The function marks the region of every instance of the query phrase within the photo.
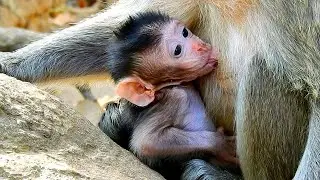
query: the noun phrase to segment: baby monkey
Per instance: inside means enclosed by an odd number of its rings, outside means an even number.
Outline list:
[[[224,135],[223,129],[216,130],[210,119],[206,115],[204,105],[199,94],[192,84],[183,82],[189,82],[212,71],[217,65],[217,50],[194,35],[180,22],[160,13],[150,12],[130,17],[115,33],[115,39],[107,49],[108,62],[107,67],[117,84],[116,92],[122,98],[118,103],[112,102],[107,105],[105,114],[99,123],[99,127],[109,136],[121,146],[130,150],[140,159],[154,169],[164,164],[179,163],[195,158],[204,157],[212,157],[216,162],[236,164],[234,137],[228,137]]]

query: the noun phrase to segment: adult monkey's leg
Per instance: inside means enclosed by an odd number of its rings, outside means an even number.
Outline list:
[[[320,144],[320,103],[318,100],[317,102],[313,102],[311,105],[312,108],[311,119],[309,126],[309,132],[307,144],[296,174],[294,178],[296,180],[319,179],[320,177],[320,165],[319,161],[320,157],[320,148],[319,150]]]
[[[237,137],[237,144],[239,156],[243,173],[245,179],[292,179],[294,175],[303,151],[307,137],[307,133],[309,113],[309,105],[305,98],[305,95],[299,92],[291,91],[286,78],[281,78],[274,76],[273,72],[268,70],[265,60],[256,56],[253,61],[249,66],[240,82],[236,107]]]
[[[195,19],[194,15],[197,8],[197,2],[190,0],[169,1],[155,0],[121,0],[96,16],[83,21],[73,27],[67,28],[59,32],[52,34],[13,53],[0,54],[0,71],[25,81],[36,82],[48,80],[79,76],[91,75],[96,75],[106,72],[105,63],[108,59],[105,54],[105,49],[115,29],[130,15],[148,10],[163,10],[173,16],[190,23]],[[94,76],[88,78],[98,78]]]

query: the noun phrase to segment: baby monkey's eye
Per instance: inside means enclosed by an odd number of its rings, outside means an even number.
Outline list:
[[[185,27],[182,32],[184,38],[185,36],[185,38],[188,37],[188,33],[189,34],[187,29]]]
[[[174,54],[175,57],[179,57],[181,55],[182,47],[181,45],[177,45],[175,49]]]

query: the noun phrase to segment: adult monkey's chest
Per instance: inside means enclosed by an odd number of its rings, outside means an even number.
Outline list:
[[[252,16],[256,7],[253,0],[248,1],[240,0],[235,0],[233,6],[223,1],[216,1],[212,0],[211,3],[200,7],[200,14],[206,15],[200,18],[202,21],[202,26],[197,27],[195,30],[199,35],[200,37],[205,39],[220,50],[220,55],[218,68],[213,73],[201,78],[199,82],[201,95],[202,95],[209,117],[211,117],[214,122],[216,127],[223,126],[226,130],[228,132],[232,133],[235,128],[234,123],[235,101],[237,90],[237,84],[242,75],[245,70],[245,66],[256,53],[256,48],[252,46],[252,40],[247,32],[252,32],[249,21],[253,22]]]
[[[234,106],[236,91],[236,83],[234,83],[233,77],[227,77],[225,73],[222,70],[218,69],[216,71],[206,76],[201,78],[199,81],[200,92],[202,96],[209,118],[211,118],[217,128],[221,126],[227,131],[225,132],[232,134],[234,130]]]

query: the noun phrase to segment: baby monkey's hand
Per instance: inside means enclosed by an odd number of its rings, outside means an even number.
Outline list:
[[[223,165],[221,166],[228,165],[239,165],[239,160],[236,156],[236,140],[235,136],[225,136],[224,131],[225,130],[221,127],[220,126],[217,130],[216,135],[216,140],[214,149],[215,153],[214,152],[215,158],[211,161],[214,162],[216,164]]]

